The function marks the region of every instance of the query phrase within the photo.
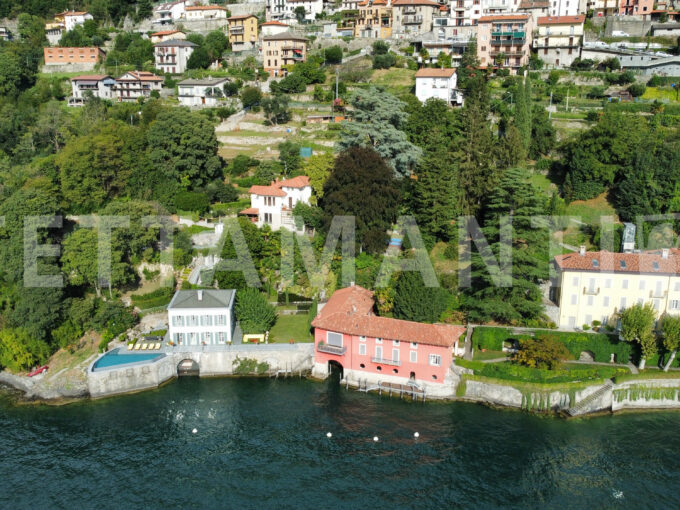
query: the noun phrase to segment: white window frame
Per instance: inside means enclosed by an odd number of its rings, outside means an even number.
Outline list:
[[[361,342],[365,342],[366,340],[366,336],[362,336],[364,335],[360,336],[359,338]]]
[[[375,358],[378,359],[382,359],[383,350],[381,345],[376,345],[375,348]]]
[[[396,362],[398,362],[400,359],[400,350],[397,348],[393,348],[392,351],[392,360]]]
[[[341,333],[331,331],[327,331],[326,343],[327,345],[338,346],[334,343],[330,343],[329,338],[331,334],[340,336],[340,345],[337,347],[343,347],[344,345],[344,335]]]
[[[415,351],[411,350],[410,353],[410,358],[409,356],[410,363],[417,363],[417,351]]]
[[[382,344],[383,342],[382,338],[376,338],[375,340],[376,344]]]
[[[417,349],[418,347],[418,343],[415,342],[411,342],[410,344],[410,348],[413,349]]]
[[[359,344],[359,355],[365,356],[367,351],[366,350],[366,345],[364,342],[363,344]]]
[[[622,289],[628,289],[629,285],[629,283],[628,279],[624,279],[622,282]]]
[[[429,365],[432,366],[441,366],[442,362],[442,359],[441,355],[437,354],[430,354],[428,360],[429,358]]]
[[[400,341],[398,340],[393,340],[392,342],[393,346],[397,346],[396,347],[400,346]]]

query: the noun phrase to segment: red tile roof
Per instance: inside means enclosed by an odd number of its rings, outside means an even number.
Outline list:
[[[423,77],[441,78],[444,77],[449,78],[456,73],[456,69],[450,68],[438,69],[440,68],[422,68],[416,72],[415,76],[416,78]]]
[[[483,16],[479,18],[478,23],[498,21],[524,20],[529,20],[530,15],[526,14],[505,14],[501,15],[495,15]]]
[[[224,7],[217,5],[199,5],[197,6],[187,6],[185,9],[188,11],[211,10],[222,10],[226,11],[227,9]]]
[[[130,71],[126,74],[132,75],[136,81],[157,81],[155,82],[163,81],[163,79],[157,76],[152,73],[144,71]],[[116,79],[118,81],[132,81],[121,77]]]
[[[373,313],[373,292],[356,285],[336,291],[312,322],[313,326],[321,329],[354,335],[411,342],[450,348],[465,331],[465,326],[436,324],[427,324],[376,316]]]
[[[537,21],[538,26],[539,25],[570,24],[580,24],[584,23],[585,19],[585,15],[579,15],[575,16],[557,16],[539,17]]]
[[[266,22],[261,24],[261,26],[281,26],[288,27],[289,25],[283,23],[278,21],[272,20],[273,21],[268,21]]]
[[[281,188],[285,187],[292,188],[303,188],[310,185],[308,176],[298,176],[294,178],[280,181],[274,181],[268,186],[254,185],[249,189],[249,193],[253,194],[269,196],[276,196],[285,197],[286,193]]]
[[[258,17],[253,14],[246,14],[242,15],[237,15],[231,16],[228,18],[226,19],[231,20],[236,20],[247,19],[253,17],[257,18]]]
[[[173,34],[178,33],[185,33],[179,30],[164,30],[166,31],[162,31],[156,32],[151,34],[151,36],[161,36]]]
[[[439,8],[440,4],[436,2],[429,0],[395,0],[392,2],[392,6],[407,6],[418,5],[435,7]]]
[[[98,81],[111,77],[108,75],[79,75],[81,76],[77,76],[70,78],[70,81],[86,80],[89,81]]]
[[[239,214],[248,215],[258,215],[259,213],[259,209],[257,208],[248,208],[239,212]]]
[[[560,269],[568,271],[581,271],[604,272],[664,274],[680,274],[680,250],[672,248],[664,259],[662,250],[656,250],[637,253],[618,253],[605,251],[587,252],[583,255],[577,252],[555,256],[555,262]]]

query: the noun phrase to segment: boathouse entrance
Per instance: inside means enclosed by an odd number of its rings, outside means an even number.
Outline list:
[[[178,364],[177,371],[178,376],[198,376],[200,371],[198,363],[192,359],[184,359]]]
[[[329,377],[335,380],[339,381],[343,379],[344,371],[343,367],[338,361],[332,360],[328,360],[328,371]]]

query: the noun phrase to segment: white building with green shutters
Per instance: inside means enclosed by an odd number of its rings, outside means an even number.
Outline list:
[[[176,292],[168,307],[168,328],[169,338],[175,345],[182,346],[223,345],[230,344],[233,340],[236,323],[234,311],[235,290],[216,290],[210,289],[208,290],[181,290]]]

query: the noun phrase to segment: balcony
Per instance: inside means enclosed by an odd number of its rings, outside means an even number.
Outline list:
[[[329,354],[337,355],[341,356],[344,355],[347,349],[346,347],[341,347],[327,344],[323,343],[319,343],[317,346],[317,351]]]
[[[423,20],[423,19],[422,15],[416,15],[412,16],[404,16],[403,19],[402,24],[406,25],[413,24],[421,24]]]
[[[417,11],[415,7],[404,7],[403,12],[404,15],[415,14],[417,13]]]
[[[506,51],[501,48],[498,49],[490,52],[490,56],[495,58],[497,56],[502,54],[506,57],[522,57],[526,54],[520,51],[513,51],[509,49]]]
[[[492,31],[491,34],[492,37],[511,37],[514,39],[525,39],[526,33],[523,31],[508,31],[504,32],[498,31]]]
[[[666,297],[667,295],[667,291],[664,291],[660,293],[655,292],[657,291],[651,290],[649,294],[649,297],[655,299],[662,299]]]
[[[583,290],[583,294],[586,295],[591,295],[595,296],[599,294],[600,292],[600,288],[594,289],[596,288],[592,288],[584,287]]]
[[[381,358],[372,357],[371,360],[373,363],[385,365],[400,366],[401,366],[401,362],[398,360],[385,359]]]
[[[524,39],[505,39],[503,40],[491,40],[490,42],[492,46],[506,45],[515,46],[522,46],[527,41]]]

